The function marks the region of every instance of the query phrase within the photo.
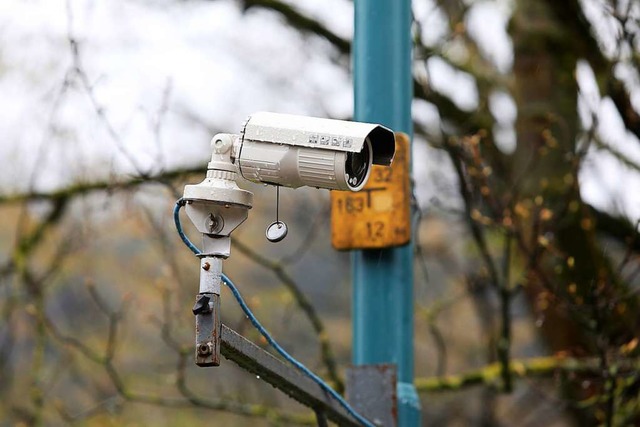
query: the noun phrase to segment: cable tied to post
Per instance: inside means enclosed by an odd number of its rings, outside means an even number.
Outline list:
[[[349,414],[364,426],[369,427],[375,427],[375,425],[362,416],[351,407],[342,396],[330,387],[324,380],[314,373],[284,350],[261,324],[245,302],[238,289],[228,277],[223,273],[221,276],[222,281],[230,290],[241,308],[252,324],[274,349],[285,359],[322,388],[326,392],[332,396]],[[179,214],[180,210],[187,202],[181,197],[176,203],[173,212],[174,222],[179,236],[186,246],[196,255],[200,255],[201,251],[191,242],[184,232],[181,225]]]

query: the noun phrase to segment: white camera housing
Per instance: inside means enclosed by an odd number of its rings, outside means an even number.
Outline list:
[[[392,131],[382,125],[262,112],[249,117],[239,137],[234,144],[232,156],[241,175],[250,181],[296,188],[303,186],[340,190],[358,191],[365,185],[370,175],[372,164],[390,166],[395,152],[395,139]]]

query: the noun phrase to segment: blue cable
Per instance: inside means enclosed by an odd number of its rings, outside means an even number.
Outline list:
[[[281,356],[316,383],[326,392],[332,396],[349,414],[363,425],[367,427],[374,427],[376,426],[358,413],[334,390],[323,380],[304,365],[294,358],[281,347],[262,325],[255,316],[245,302],[236,286],[233,283],[223,272],[221,276],[222,281],[230,290],[243,311],[253,325],[267,341]],[[181,239],[190,250],[196,255],[200,255],[201,251],[190,241],[184,232],[181,225],[179,215],[180,210],[187,202],[182,198],[177,201],[173,211],[174,221],[177,231]]]
[[[184,232],[181,225],[179,214],[180,210],[187,202],[181,197],[176,203],[174,207],[173,214],[174,222],[178,233],[180,237],[185,244],[193,253],[197,255],[201,254],[201,252],[188,238]]]

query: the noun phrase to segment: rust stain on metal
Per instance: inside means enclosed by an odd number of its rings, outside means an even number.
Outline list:
[[[212,310],[199,312],[196,316],[196,323],[195,327],[196,333],[196,337],[195,354],[196,364],[200,366],[219,366],[220,362],[220,331],[221,327],[220,312],[220,297],[216,294],[207,294],[211,296],[209,303]],[[198,294],[197,301],[200,296]]]
[[[376,364],[374,365],[359,365],[349,367],[347,371],[347,396],[349,401],[360,413],[374,422],[387,427],[397,426],[398,406],[396,389],[397,383],[397,367],[393,364]]]
[[[220,306],[219,297],[214,299],[214,317],[213,328],[211,336],[213,346],[212,353],[212,363],[216,366],[220,365],[221,334],[221,321],[219,313],[220,313]]]
[[[382,374],[386,374],[391,369],[390,375],[392,379],[391,381],[394,386],[397,382],[397,368],[392,365],[379,365],[379,370]],[[398,417],[398,410],[397,393],[392,393],[391,400],[391,413],[393,418],[397,423]]]

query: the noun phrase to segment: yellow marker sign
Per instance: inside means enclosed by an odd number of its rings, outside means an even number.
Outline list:
[[[338,250],[383,248],[407,244],[410,240],[411,234],[410,208],[409,139],[406,134],[396,133],[396,151],[392,166],[388,167],[373,165],[368,183],[360,192],[332,191],[331,196],[332,245]]]

